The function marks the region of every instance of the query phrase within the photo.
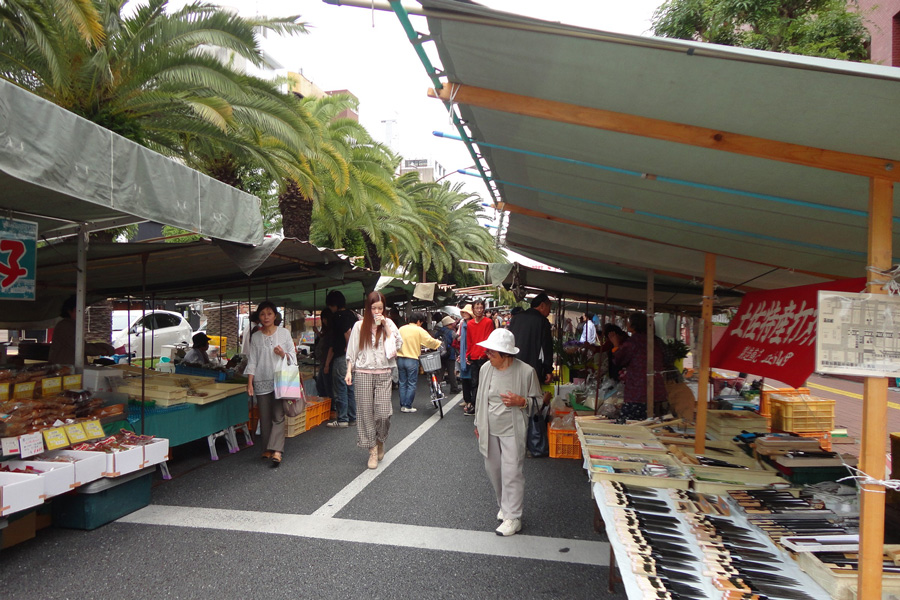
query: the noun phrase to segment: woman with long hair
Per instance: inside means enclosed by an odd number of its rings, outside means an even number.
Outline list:
[[[282,460],[285,438],[285,417],[282,399],[275,397],[274,374],[284,357],[290,365],[297,365],[296,352],[292,337],[286,329],[279,326],[282,319],[273,302],[266,300],[259,304],[257,311],[260,328],[251,337],[248,362],[244,373],[248,378],[248,394],[256,396],[259,409],[261,433],[266,449],[262,456],[272,461],[271,467],[278,467]]]
[[[357,420],[358,446],[369,451],[367,467],[374,470],[384,456],[384,444],[388,435],[392,413],[391,392],[391,371],[396,362],[397,351],[403,345],[397,326],[384,315],[386,298],[379,292],[371,292],[366,297],[363,319],[354,323],[347,345],[347,364],[346,385],[354,385],[357,405]]]

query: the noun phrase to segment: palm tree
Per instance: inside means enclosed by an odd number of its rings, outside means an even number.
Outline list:
[[[364,127],[353,119],[337,117],[341,112],[349,108],[356,109],[356,101],[349,95],[337,94],[327,97],[306,99],[302,101],[323,127],[325,142],[320,145],[332,153],[320,152],[310,163],[313,176],[310,181],[323,183],[318,189],[304,189],[297,181],[289,181],[279,198],[285,236],[305,240],[309,239],[314,220],[321,236],[338,246],[348,228],[359,229],[371,244],[375,245],[377,214],[393,213],[399,206],[396,192],[392,184],[393,173],[400,160],[387,147],[374,141]],[[345,170],[337,173],[338,159],[343,160]]]
[[[15,8],[14,19],[0,20],[0,76],[117,133],[167,155],[182,156],[185,150],[185,136],[210,143],[246,144],[246,140],[229,136],[242,120],[262,120],[260,113],[272,108],[258,88],[248,87],[249,79],[215,53],[235,56],[254,64],[263,63],[254,29],[291,34],[307,31],[297,17],[249,20],[204,3],[193,3],[167,14],[167,0],[151,0],[128,16],[123,15],[127,0],[98,0],[91,5],[99,17],[95,22],[87,19],[91,12],[83,9],[84,19],[58,18],[58,7],[67,0],[5,0],[4,7]],[[69,0],[68,4],[83,5],[85,0]],[[33,24],[26,28],[15,23]]]

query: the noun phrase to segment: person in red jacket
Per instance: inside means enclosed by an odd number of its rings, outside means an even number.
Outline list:
[[[467,324],[466,357],[470,367],[472,383],[472,403],[464,407],[464,414],[475,416],[475,401],[478,386],[480,369],[488,361],[484,347],[477,344],[486,340],[495,327],[493,320],[485,316],[485,300],[479,299],[472,304],[473,318]]]

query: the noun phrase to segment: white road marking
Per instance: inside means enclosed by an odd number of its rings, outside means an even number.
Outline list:
[[[330,540],[526,559],[542,560],[608,567],[609,543],[533,536],[520,534],[504,538],[491,531],[475,531],[333,518],[344,507],[408,448],[441,420],[437,411],[432,416],[387,452],[378,469],[366,470],[311,515],[302,515],[208,508],[152,505],[119,519],[120,523],[194,528],[271,534]],[[443,405],[445,415],[456,406],[462,394],[458,394]]]
[[[433,415],[398,443],[387,450],[384,458],[377,469],[367,469],[319,508],[311,514],[314,516],[332,517],[342,509],[393,462],[397,458],[416,441],[424,435],[427,431],[441,420],[440,413],[436,411]],[[444,404],[443,409],[445,416],[456,404],[462,394],[458,394]],[[396,414],[391,418],[396,418]]]
[[[509,537],[501,537],[492,532],[476,531],[341,519],[309,515],[298,515],[262,512],[174,506],[152,505],[117,520],[121,523],[196,528],[282,535],[347,542],[361,543],[523,559],[543,560],[597,566],[608,566],[609,543],[533,536],[519,534]]]

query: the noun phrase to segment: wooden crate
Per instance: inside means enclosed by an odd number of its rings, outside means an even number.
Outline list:
[[[197,396],[187,395],[186,400],[190,403],[199,405],[203,405],[220,400],[226,397],[241,393],[247,389],[247,385],[239,384],[214,383],[199,389],[199,391],[208,395],[205,396]]]
[[[757,470],[740,470],[717,467],[687,466],[687,470],[691,477],[691,487],[699,493],[706,493],[723,494],[729,490],[740,490],[765,488],[776,484],[789,486],[789,482],[777,474],[777,472]]]
[[[673,457],[656,453],[624,452],[607,452],[605,456],[618,458],[620,460],[598,459],[589,459],[591,481],[595,482],[607,480],[620,482],[633,485],[661,488],[688,489],[690,484],[689,476],[682,466]],[[609,468],[639,471],[649,463],[662,465],[672,468],[679,475],[665,477],[636,473],[608,472]]]
[[[800,568],[819,584],[835,600],[856,600],[858,575],[857,570],[843,569],[836,571],[820,561],[814,554],[806,552],[795,553],[795,558]],[[882,591],[900,595],[900,574],[890,573],[882,573]],[[884,545],[885,551],[900,549],[900,545]]]

